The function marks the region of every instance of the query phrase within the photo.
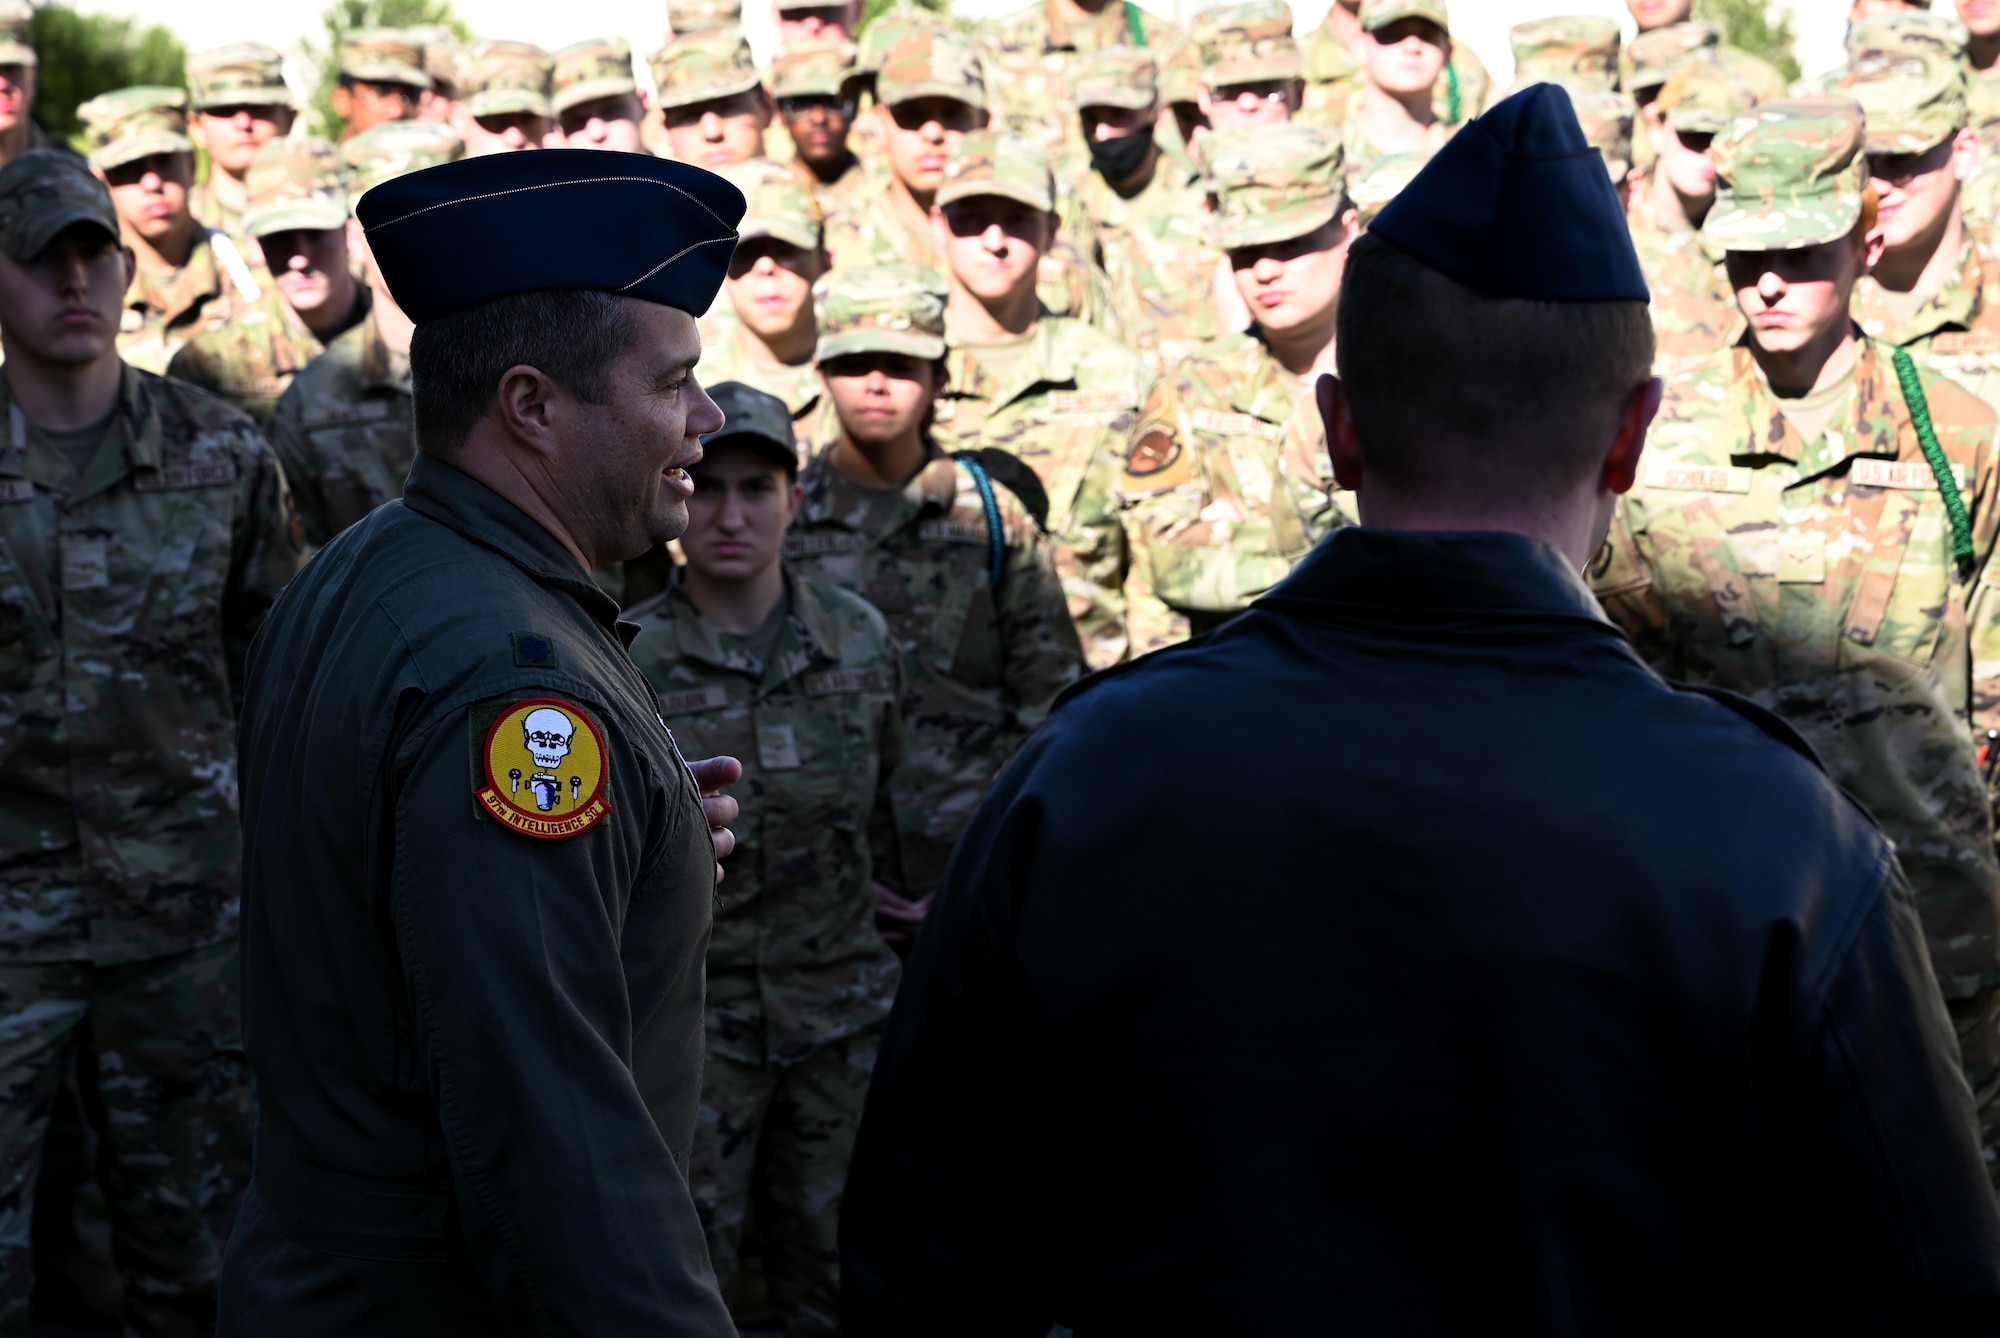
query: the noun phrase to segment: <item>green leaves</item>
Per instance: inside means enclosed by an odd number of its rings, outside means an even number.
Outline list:
[[[100,93],[135,85],[185,86],[185,48],[170,30],[158,25],[142,26],[133,19],[81,13],[49,4],[34,13],[32,34],[39,61],[34,120],[54,138],[70,142],[80,131],[76,107]]]

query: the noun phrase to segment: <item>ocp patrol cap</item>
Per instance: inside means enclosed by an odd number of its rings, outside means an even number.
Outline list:
[[[1718,61],[1693,64],[1675,74],[1662,86],[1656,101],[1668,124],[1678,132],[1718,134],[1735,118],[1756,105],[1756,94],[1751,87]]]
[[[742,21],[742,0],[668,0],[667,11],[670,33],[677,35],[739,27]]]
[[[32,67],[38,66],[38,58],[32,43],[32,24],[34,8],[24,0],[0,0],[0,64],[16,64]]]
[[[774,55],[770,72],[770,85],[773,96],[779,98],[820,96],[841,97],[855,75],[857,50],[854,43],[838,39],[800,39],[789,43]]]
[[[459,55],[456,86],[467,113],[474,117],[521,114],[552,118],[554,111],[550,95],[555,63],[549,52],[536,45],[518,41],[498,40],[477,43]]]
[[[203,51],[188,58],[185,69],[192,107],[197,111],[226,106],[296,106],[296,98],[282,76],[283,57],[279,51],[259,43],[238,43]]]
[[[987,106],[984,74],[977,52],[969,40],[956,32],[929,28],[915,28],[898,38],[884,53],[876,78],[876,97],[881,104],[891,107],[926,96],[950,98],[982,110]]]
[[[732,27],[699,31],[687,36],[675,36],[649,59],[657,90],[657,104],[665,108],[676,108],[734,96],[760,86],[761,79],[742,29]]]
[[[1159,89],[1161,100],[1169,105],[1178,103],[1195,104],[1199,102],[1200,70],[1198,44],[1189,36],[1179,41],[1161,59],[1159,65]]]
[[[1587,143],[1597,150],[1604,161],[1609,178],[1615,185],[1624,181],[1632,168],[1632,135],[1637,112],[1636,104],[1628,95],[1611,90],[1584,88],[1568,90],[1573,107]]]
[[[637,91],[629,43],[623,37],[611,36],[586,40],[568,45],[553,53],[554,67],[551,104],[554,112],[559,115],[571,107],[598,99],[631,95]]]
[[[1625,90],[1636,96],[1645,90],[1659,86],[1690,64],[1720,60],[1720,32],[1708,23],[1688,21],[1650,30],[1635,37],[1626,49],[1633,68]]]
[[[1969,31],[1963,23],[1950,16],[1925,10],[1902,10],[1869,18],[1853,26],[1847,35],[1846,48],[1851,59],[1870,52],[1899,52],[1942,55],[1954,62],[1965,59],[1969,44]]]
[[[432,89],[433,81],[424,68],[424,46],[406,31],[395,29],[370,29],[351,32],[340,42],[339,73],[341,77],[367,83],[405,86],[423,90]]]
[[[356,210],[390,294],[419,325],[504,296],[541,289],[593,290],[629,296],[701,315],[711,306],[725,276],[746,205],[742,193],[725,179],[699,168],[647,155],[577,149],[551,149],[538,152],[492,154],[428,168],[378,184],[361,198]]]
[[[466,150],[463,140],[445,124],[427,121],[403,120],[382,123],[344,142],[340,153],[351,174],[348,185],[351,205],[356,206],[366,191],[396,177],[463,158]]]
[[[187,96],[184,90],[162,86],[135,86],[102,94],[82,104],[76,111],[82,124],[92,167],[104,170],[156,154],[193,153],[194,147],[187,135]]]
[[[461,44],[453,31],[442,25],[422,25],[403,30],[406,36],[421,47],[421,67],[432,81],[432,88],[442,95],[453,95],[456,91],[456,73]]]
[[[1011,199],[1045,213],[1054,211],[1055,195],[1052,175],[1042,148],[1018,134],[991,128],[968,132],[948,154],[934,202],[940,209],[963,199],[990,195]]]
[[[857,68],[864,74],[872,76],[878,73],[891,47],[903,38],[915,32],[930,31],[958,37],[960,31],[943,15],[908,0],[900,1],[865,27],[857,37]]]
[[[817,296],[818,343],[815,360],[821,364],[844,356],[872,352],[899,353],[932,362],[946,355],[944,306],[949,289],[942,277],[926,266],[907,264],[834,268],[819,282]]]
[[[1515,61],[1514,87],[1520,89],[1536,82],[1556,82],[1571,88],[1616,89],[1621,35],[1615,21],[1601,16],[1571,15],[1535,20],[1515,26],[1509,34]]]
[[[1345,201],[1344,156],[1340,135],[1328,128],[1292,122],[1210,135],[1203,143],[1203,157],[1216,207],[1210,223],[1209,243],[1217,249],[1226,250],[1290,240],[1312,233],[1338,216]]]
[[[1119,45],[1104,47],[1088,54],[1079,56],[1071,68],[1070,86],[1072,99],[1077,107],[1112,107],[1130,110],[1144,110],[1157,104],[1159,93],[1154,58],[1149,50]]]
[[[720,174],[743,193],[747,209],[737,229],[741,243],[768,236],[806,250],[819,250],[823,239],[823,211],[814,193],[795,170],[765,159],[754,159],[722,168]]]
[[[1202,84],[1211,90],[1249,83],[1299,78],[1304,63],[1293,33],[1293,15],[1285,0],[1250,0],[1213,9],[1202,15],[1198,38]]]
[[[1607,176],[1602,155],[1587,142],[1567,92],[1546,82],[1512,95],[1460,130],[1375,220],[1370,231],[1427,266],[1486,296],[1561,302],[1650,300],[1621,200]]]
[[[0,249],[19,263],[32,261],[65,229],[80,222],[97,226],[114,242],[120,235],[119,223],[107,185],[93,174],[83,158],[64,149],[34,149],[19,155],[0,169]]]
[[[703,388],[726,418],[723,427],[700,438],[705,449],[711,450],[726,446],[747,448],[783,468],[794,477],[800,465],[790,411],[782,399],[737,381],[726,381]]]
[[[1357,17],[1363,30],[1371,33],[1398,21],[1409,18],[1418,18],[1430,21],[1448,33],[1450,29],[1446,0],[1362,0]]]
[[[1371,160],[1350,186],[1351,200],[1358,212],[1361,227],[1367,229],[1385,206],[1398,195],[1423,168],[1432,156],[1429,152],[1408,152],[1384,155]]]
[[[1765,103],[1734,119],[1713,142],[1718,195],[1702,227],[1704,239],[1723,250],[1760,251],[1796,249],[1832,241],[1850,233],[1861,215],[1863,190],[1867,181],[1865,112],[1859,103],[1847,98],[1824,96]]]
[[[1964,79],[1958,64],[1939,53],[1870,51],[1858,57],[1832,81],[1827,92],[1859,101],[1867,117],[1867,153],[1879,155],[1923,154],[1970,124]]]
[[[299,229],[321,231],[344,227],[348,216],[341,151],[332,143],[318,136],[278,137],[260,147],[245,178],[247,201],[242,227],[247,236],[258,237]]]

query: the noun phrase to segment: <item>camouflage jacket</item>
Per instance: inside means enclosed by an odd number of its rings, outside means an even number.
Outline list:
[[[1158,52],[1169,51],[1183,40],[1182,30],[1137,5],[1113,0],[1089,23],[1071,24],[1055,12],[1053,3],[1039,2],[986,22],[979,30],[980,51],[987,69],[986,83],[993,122],[1044,145],[1053,156],[1083,149],[1079,117],[1070,89],[1070,66],[1076,58],[1112,46],[1144,46]],[[1136,18],[1145,40],[1134,42],[1132,24]]]
[[[1156,373],[1185,359],[1204,343],[1220,336],[1213,287],[1222,255],[1207,244],[1208,208],[1201,188],[1163,154],[1151,182],[1130,200],[1119,196],[1094,170],[1077,177],[1076,198],[1095,235],[1097,254],[1109,280],[1111,305],[1119,332]]]
[[[1301,119],[1337,127],[1343,123],[1363,81],[1363,67],[1349,45],[1324,23],[1300,42],[1307,85]],[[1434,91],[1433,109],[1441,124],[1457,126],[1481,114],[1493,99],[1494,81],[1469,43],[1453,42],[1450,60]]]
[[[1035,363],[1004,384],[980,365],[977,348],[953,344],[948,351],[948,386],[936,401],[935,432],[939,445],[951,453],[997,446],[1032,467],[1049,499],[1046,530],[1053,542],[1054,559],[1091,669],[1102,668],[1128,657],[1123,588],[1130,564],[1114,491],[1118,472],[1130,449],[1139,412],[1150,396],[1154,378],[1132,351],[1084,323],[1064,318],[1045,318],[1037,324]]]
[[[358,325],[339,336],[293,380],[272,414],[269,439],[288,473],[308,541],[319,547],[384,503],[401,496],[415,453],[411,385],[408,356],[390,352],[378,337],[372,312]]]
[[[689,760],[726,754],[742,761],[745,776],[729,790],[740,805],[735,851],[725,863],[707,956],[707,1032],[709,1053],[751,1064],[788,1064],[886,1019],[900,974],[899,962],[874,927],[873,866],[894,870],[899,861],[888,779],[903,757],[900,660],[883,617],[858,596],[786,572],[791,612],[766,665],[700,615],[679,584],[626,614],[640,629],[629,650],[659,695],[661,714]]]
[[[1402,151],[1378,144],[1372,140],[1362,116],[1363,101],[1358,97],[1347,100],[1339,119],[1302,114],[1300,120],[1307,123],[1326,125],[1338,131],[1342,145],[1345,176],[1350,188],[1374,161],[1391,153]],[[1440,114],[1425,130],[1422,153],[1434,153],[1456,133],[1462,123],[1453,123]]]
[[[325,350],[320,338],[309,329],[272,285],[260,301],[222,329],[205,332],[183,345],[170,362],[166,374],[199,386],[233,402],[267,431],[278,401],[300,371]],[[363,286],[355,290],[362,315],[368,310],[369,290]]]
[[[1811,743],[1832,777],[1867,808],[1893,842],[1917,895],[1937,976],[1951,998],[2000,985],[2000,911],[1992,825],[1967,723],[1975,653],[1967,604],[1982,587],[1956,576],[1942,492],[1921,448],[1886,348],[1867,340],[1856,367],[1852,408],[1816,441],[1804,442],[1760,379],[1750,349],[1739,346],[1671,377],[1641,473],[1590,576],[1607,611],[1663,676],[1739,692],[1783,717]],[[1995,534],[1995,413],[1971,395],[1926,371],[1919,373],[1936,435],[1962,486],[1980,568],[1987,564]]]
[[[741,382],[783,400],[790,409],[802,461],[833,435],[830,406],[822,402],[816,362],[773,368],[753,357],[740,324],[731,322],[716,342],[710,343],[704,334],[703,354],[695,374],[700,385],[713,386],[728,381]]]
[[[79,477],[61,451],[30,427],[0,380],[0,592],[0,829],[0,962],[89,959],[101,965],[159,957],[230,939],[237,931],[240,862],[236,724],[246,647],[268,607],[305,559],[282,470],[248,418],[206,393],[129,368],[105,440]]]
[[[1906,348],[1916,360],[1967,389],[2000,411],[2000,264],[1982,254],[1969,236],[1962,246],[1955,277],[1927,299],[1911,316],[1899,323],[1883,301],[1884,290],[1872,277],[1864,276],[1855,287],[1850,311],[1867,336]]]
[[[1134,655],[1175,643],[1239,611],[1280,581],[1323,534],[1353,519],[1350,499],[1337,490],[1317,409],[1304,389],[1293,389],[1260,337],[1247,332],[1209,343],[1155,385],[1116,482],[1133,557],[1127,585],[1127,621]]]
[[[1741,314],[1722,268],[1721,255],[1710,248],[1683,214],[1664,218],[1650,204],[1652,178],[1648,174],[1626,218],[1652,298],[1650,309],[1658,344],[1655,369],[1665,373],[1705,361],[1734,342],[1744,328]]]
[[[848,267],[902,263],[924,264],[943,276],[949,273],[947,262],[928,227],[913,235],[891,203],[887,176],[877,176],[875,187],[859,192],[851,206],[829,215],[825,222],[825,244],[835,266]],[[1059,315],[1077,316],[1117,335],[1109,282],[1101,268],[1087,256],[1091,245],[1089,226],[1065,196],[1057,198],[1062,233],[1038,264],[1037,293],[1045,308]]]
[[[786,543],[786,555],[802,573],[861,595],[884,614],[901,653],[905,679],[903,710],[909,755],[891,779],[901,844],[903,889],[913,896],[928,895],[939,883],[956,841],[997,772],[1046,714],[1056,694],[1084,673],[1083,655],[1048,547],[1031,515],[1005,486],[992,488],[998,515],[990,517],[969,471],[940,454],[897,491],[861,488],[832,468],[822,454],[802,474],[804,501]],[[998,520],[1002,541],[1000,590],[994,591],[989,520]]]
[[[878,174],[870,173],[857,153],[844,172],[830,182],[821,183],[795,156],[792,163],[794,170],[815,194],[825,216],[850,207],[877,181]]]
[[[217,197],[214,184],[219,172],[211,163],[207,176],[188,193],[188,201],[191,212],[198,222],[209,228],[223,232],[241,244],[246,240],[242,230],[244,211],[225,207]]]
[[[260,285],[253,293],[242,286],[246,274],[232,278],[218,259],[210,235],[200,233],[185,265],[171,271],[152,271],[140,266],[128,292],[117,343],[121,355],[130,366],[162,375],[173,357],[186,342],[203,333],[222,329],[264,295]]]

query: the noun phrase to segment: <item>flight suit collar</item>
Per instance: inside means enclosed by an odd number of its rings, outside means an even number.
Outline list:
[[[358,371],[359,384],[365,389],[390,389],[408,395],[413,393],[408,354],[390,351],[379,334],[371,295],[369,308],[360,328],[361,352]]]
[[[162,462],[162,434],[157,406],[144,374],[121,363],[121,387],[104,440],[80,477],[73,474],[66,457],[34,432],[24,413],[13,400],[4,376],[0,376],[0,422],[4,422],[5,450],[0,452],[0,473],[24,477],[62,498],[59,504],[65,508],[112,487],[136,470],[157,470]]]
[[[1962,242],[1959,259],[1954,276],[1900,324],[1891,324],[1892,316],[1880,300],[1883,288],[1871,278],[1865,278],[1855,287],[1854,316],[1871,337],[1904,347],[1922,338],[1947,330],[1968,330],[1974,327],[1981,312],[1986,266],[1969,232]]]
[[[408,509],[442,524],[508,558],[538,580],[567,592],[609,630],[631,626],[617,622],[618,604],[580,569],[576,559],[557,539],[523,511],[474,478],[420,451],[413,462],[403,498]]]
[[[669,583],[663,607],[672,615],[663,625],[672,654],[715,668],[744,675],[755,683],[758,697],[765,696],[813,666],[838,660],[820,611],[788,564],[782,568],[788,602],[788,617],[773,646],[770,663],[760,665],[747,654],[738,637],[734,646],[724,644],[722,631],[700,614],[687,592],[684,580],[678,570]]]
[[[1421,622],[1483,617],[1549,616],[1587,621],[1616,632],[1579,573],[1561,552],[1540,540],[1513,533],[1402,532],[1347,525],[1326,536],[1256,607],[1337,609],[1395,622]]]
[[[1899,426],[1907,420],[1899,385],[1883,346],[1863,336],[1855,367],[1852,409],[1816,441],[1806,443],[1783,413],[1782,405],[1759,374],[1746,339],[1731,350],[1733,395],[1743,412],[1741,437],[1730,446],[1730,456],[1742,459],[1777,457],[1797,466],[1801,481],[1828,472],[1855,455],[1897,459]]]

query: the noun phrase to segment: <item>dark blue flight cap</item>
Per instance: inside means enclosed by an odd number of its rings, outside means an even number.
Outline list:
[[[542,289],[589,289],[628,295],[702,315],[716,298],[737,241],[736,227],[747,209],[743,193],[720,176],[692,166],[649,156],[596,150],[558,149],[493,154],[434,166],[378,184],[363,195],[356,210],[385,283],[398,305],[418,324],[497,298]]]
[[[1473,290],[1492,297],[1561,301],[1651,300],[1622,207],[1599,152],[1588,144],[1567,94],[1555,84],[1539,83],[1510,96],[1460,130],[1371,224],[1369,231]]]

